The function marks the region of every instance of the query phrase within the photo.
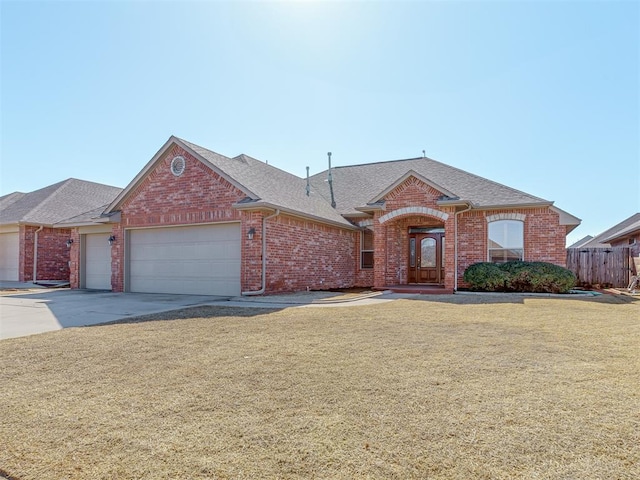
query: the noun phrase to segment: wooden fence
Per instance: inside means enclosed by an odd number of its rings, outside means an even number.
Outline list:
[[[604,287],[627,287],[630,277],[629,248],[625,247],[617,247],[615,248],[577,248],[567,249],[567,268],[575,273],[578,279],[578,285],[600,285]]]

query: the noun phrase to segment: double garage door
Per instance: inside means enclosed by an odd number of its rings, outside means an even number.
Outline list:
[[[128,231],[127,278],[126,290],[132,292],[167,293],[233,296],[240,295],[240,275],[241,255],[240,224],[230,224],[142,229]]]

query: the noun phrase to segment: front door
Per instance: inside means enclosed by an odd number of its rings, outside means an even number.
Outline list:
[[[439,232],[429,232],[427,233],[410,233],[409,238],[409,268],[408,283],[423,284],[435,284],[439,285],[444,283],[444,234]]]

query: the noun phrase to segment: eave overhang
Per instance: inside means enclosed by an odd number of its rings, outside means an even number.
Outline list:
[[[385,201],[378,201],[376,202],[372,202],[368,203],[364,206],[356,207],[354,207],[355,210],[360,211],[366,213],[372,213],[378,211],[385,211],[386,209],[386,205]]]
[[[300,218],[303,218],[349,230],[359,230],[359,228],[346,220],[343,222],[336,221],[315,215],[309,214],[285,207],[283,207],[267,202],[258,200],[254,201],[243,201],[233,204],[232,207],[240,211],[267,210],[274,211],[278,210],[282,213]]]

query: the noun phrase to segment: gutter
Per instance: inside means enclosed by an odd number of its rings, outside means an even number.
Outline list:
[[[454,288],[454,292],[457,292],[458,286],[458,215],[465,212],[469,211],[473,208],[470,203],[466,205],[468,205],[466,209],[455,212],[454,217]]]
[[[45,225],[40,225],[38,229],[34,231],[34,249],[33,272],[33,276],[32,283],[36,284],[37,278],[37,270],[38,248],[38,233],[43,230],[44,226]]]
[[[239,203],[232,204],[232,207],[241,211],[250,211],[262,209],[273,209],[285,214],[300,218],[311,220],[320,223],[350,230],[357,230],[359,229],[347,220],[343,223],[336,220],[329,219],[315,215],[302,212],[289,208],[276,205],[268,202],[258,201],[253,202]]]
[[[249,291],[241,292],[241,296],[255,296],[264,294],[266,287],[266,259],[267,255],[266,244],[266,221],[279,215],[280,215],[280,209],[276,209],[274,213],[266,217],[262,217],[262,274],[261,289],[256,291]]]

